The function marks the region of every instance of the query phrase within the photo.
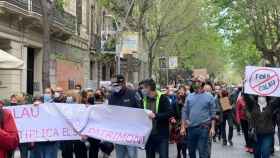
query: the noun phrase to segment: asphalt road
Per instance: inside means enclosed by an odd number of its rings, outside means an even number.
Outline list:
[[[253,158],[253,156],[249,154],[244,151],[244,143],[243,136],[237,136],[235,133],[233,140],[234,144],[235,145],[231,147],[229,146],[224,147],[221,142],[213,143],[212,148],[212,153],[211,158]],[[169,152],[169,158],[176,158],[177,153],[176,152],[176,146],[174,145],[170,145]],[[139,158],[145,158],[145,151],[143,150],[139,150],[138,157]],[[274,156],[271,158],[280,158],[280,150],[276,151]],[[15,158],[20,158],[19,153],[20,152],[17,152]],[[115,158],[115,153],[114,151],[111,157],[111,158]],[[276,150],[278,148],[279,150],[279,146],[276,146]],[[61,156],[58,157],[61,158]],[[101,158],[101,156],[99,157]],[[278,142],[277,143],[278,145]]]

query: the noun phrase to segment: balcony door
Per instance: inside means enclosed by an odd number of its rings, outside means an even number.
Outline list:
[[[35,49],[33,48],[28,47],[27,52],[27,94],[33,95],[34,89],[34,57]]]

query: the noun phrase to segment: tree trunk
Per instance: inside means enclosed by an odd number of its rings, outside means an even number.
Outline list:
[[[42,83],[43,89],[47,88],[51,86],[50,83],[50,26],[49,21],[50,11],[50,7],[48,7],[48,3],[47,0],[40,0],[41,7],[42,11],[43,36],[43,62],[42,73],[43,71],[42,78]]]
[[[153,55],[153,48],[150,48],[148,51],[148,77],[151,78],[152,78],[153,68],[153,64],[154,60]]]

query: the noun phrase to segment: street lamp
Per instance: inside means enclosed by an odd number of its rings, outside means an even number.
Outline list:
[[[120,42],[120,44],[117,44],[116,47],[116,70],[117,68],[116,74],[120,74],[121,72],[121,64],[120,66],[121,61],[121,57],[119,56],[121,56],[122,44],[121,34],[122,32],[122,28],[119,27],[121,26],[119,26],[115,16],[110,14],[106,14],[108,15],[105,15],[105,17],[108,17],[113,19],[116,25],[117,29],[116,35],[117,41],[116,43]]]

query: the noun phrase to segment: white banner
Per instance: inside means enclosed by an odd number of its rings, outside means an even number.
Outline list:
[[[278,68],[262,67],[248,66],[246,67],[245,76],[245,83],[244,87],[245,89],[245,93],[250,94],[258,95],[263,96],[276,96],[276,97],[280,96],[279,81],[280,69]]]
[[[32,105],[13,106],[8,108],[12,113],[16,121],[16,124],[19,131],[20,141],[21,142],[57,141],[62,140],[79,140],[81,135],[86,135],[98,139],[111,142],[116,144],[129,145],[139,147],[144,147],[146,143],[152,128],[152,122],[148,117],[146,111],[142,109],[137,109],[117,106],[103,105],[98,105],[88,106],[81,104],[70,104],[49,103],[45,104],[42,104],[36,107]]]

